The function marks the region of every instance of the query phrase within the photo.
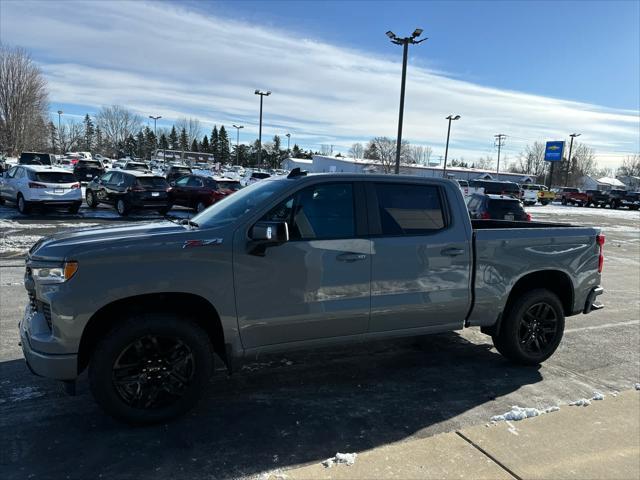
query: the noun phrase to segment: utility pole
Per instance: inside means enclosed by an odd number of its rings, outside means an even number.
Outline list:
[[[233,127],[236,128],[237,132],[236,152],[236,165],[239,165],[239,130],[245,127],[242,125],[237,125],[233,124]]]
[[[571,164],[572,147],[574,138],[579,136],[582,135],[577,133],[573,133],[571,134],[570,135],[570,145],[567,164],[565,178],[565,187],[568,183]]]
[[[499,175],[500,159],[501,147],[505,144],[502,142],[506,139],[507,135],[503,134],[498,134],[494,136],[496,140],[495,141],[495,145],[498,149],[497,164],[496,174]]]
[[[60,154],[62,154],[62,147],[61,128],[61,116],[64,112],[62,110],[58,110],[57,113],[59,118],[58,119],[58,131]]]
[[[421,28],[416,28],[410,37],[399,38],[391,31],[386,32],[387,36],[394,44],[403,46],[403,60],[401,86],[399,114],[396,155],[395,174],[399,174],[400,168],[400,162],[402,138],[403,119],[405,92],[406,76],[407,64],[408,48],[409,44],[418,44],[428,39],[416,40],[423,32]]]
[[[448,154],[449,142],[450,137],[451,123],[453,120],[457,120],[461,118],[460,115],[450,115],[445,119],[449,120],[448,125],[448,129],[446,143],[445,155],[444,159],[443,178],[446,178],[446,170]]]
[[[258,161],[257,163],[259,167],[261,163],[262,146],[261,148],[262,126],[263,100],[264,96],[269,96],[271,93],[271,91],[264,92],[260,90],[256,89],[254,93],[260,96],[260,105],[259,124],[259,128],[258,151]]]

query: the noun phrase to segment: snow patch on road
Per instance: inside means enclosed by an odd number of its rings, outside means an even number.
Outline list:
[[[635,390],[640,390],[640,383],[635,383],[634,386]]]
[[[548,413],[551,413],[559,410],[559,406],[551,406],[547,408],[542,410],[535,408],[524,408],[517,406],[512,406],[511,410],[501,415],[492,416],[491,420],[492,422],[507,421],[518,421]]]
[[[34,235],[16,235],[12,234],[0,238],[0,253],[15,252],[27,252],[36,242],[42,238],[42,236]]]
[[[22,401],[41,397],[45,395],[45,394],[35,387],[21,387],[13,388],[9,396],[9,401],[14,402]]]
[[[597,391],[594,391],[593,396],[589,399],[583,398],[569,403],[569,406],[583,406],[585,407],[591,405],[592,400],[593,401],[599,401],[604,400],[605,396],[601,393]]]
[[[335,456],[326,460],[321,463],[326,468],[331,468],[335,465],[344,464],[348,466],[352,466],[356,461],[357,453],[341,453],[337,452]]]

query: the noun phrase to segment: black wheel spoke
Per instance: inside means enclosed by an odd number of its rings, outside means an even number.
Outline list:
[[[558,332],[558,319],[554,308],[549,304],[545,302],[540,302],[532,305],[523,313],[520,322],[518,334],[519,336],[519,342],[523,350],[529,353],[537,355],[546,353],[553,345],[553,341]]]

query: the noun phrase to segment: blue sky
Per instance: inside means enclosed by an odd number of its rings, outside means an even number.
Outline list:
[[[208,133],[213,125],[243,123],[241,142],[256,139],[258,98],[252,93],[256,87],[274,91],[265,101],[264,137],[292,132],[292,141],[315,149],[329,143],[345,153],[351,143],[379,135],[396,136],[401,49],[389,43],[383,32],[389,29],[402,36],[421,26],[429,40],[410,49],[404,137],[413,143],[432,146],[435,158],[443,154],[447,114],[456,113],[463,115],[453,128],[450,155],[467,160],[496,155],[492,140],[495,133],[508,134],[504,155],[512,162],[528,142],[563,139],[573,131],[582,133],[581,140],[594,148],[602,166],[615,166],[627,155],[640,151],[639,2],[277,2],[144,2],[140,1],[42,2],[4,0],[0,4],[0,41],[27,48],[42,68],[49,83],[51,110],[64,109],[67,121],[75,115],[94,114],[102,105],[121,104],[146,117],[151,114],[164,116],[157,126],[166,127],[179,117],[198,117]]]

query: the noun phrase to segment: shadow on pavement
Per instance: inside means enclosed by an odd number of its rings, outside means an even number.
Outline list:
[[[255,475],[263,471],[320,461],[336,453],[364,450],[414,435],[522,387],[543,380],[537,368],[514,367],[490,349],[490,344],[472,344],[453,333],[432,336],[262,357],[229,379],[222,372],[212,381],[209,393],[194,413],[166,425],[133,429],[106,417],[93,403],[82,381],[78,397],[64,397],[59,387],[46,380],[31,377],[21,360],[0,364],[5,380],[0,402],[2,437],[0,472],[2,478],[25,478],[32,474],[40,478],[80,478],[95,477],[138,478],[149,474],[157,478],[224,478]],[[10,394],[26,384],[32,386],[43,395],[19,401],[9,400]]]

